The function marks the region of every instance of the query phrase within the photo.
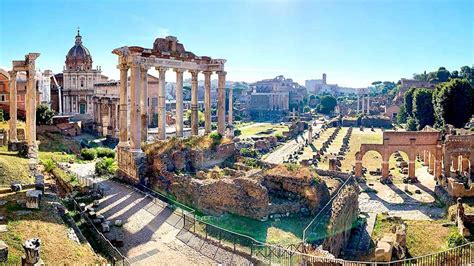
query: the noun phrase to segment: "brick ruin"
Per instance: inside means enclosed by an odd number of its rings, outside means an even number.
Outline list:
[[[171,194],[179,201],[209,214],[218,215],[225,213],[231,213],[256,219],[266,219],[271,215],[287,216],[294,214],[314,214],[329,201],[330,193],[325,181],[325,177],[320,176],[314,171],[306,167],[298,166],[270,165],[250,166],[239,156],[234,143],[227,140],[218,145],[210,143],[207,136],[184,139],[172,139],[167,142],[157,143],[146,148],[148,170],[145,181],[152,188]]]

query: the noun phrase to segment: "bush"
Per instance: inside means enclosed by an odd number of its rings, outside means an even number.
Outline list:
[[[240,154],[245,157],[257,158],[259,155],[259,154],[256,150],[252,149],[245,148],[241,148],[240,150]]]
[[[117,168],[117,164],[114,159],[110,158],[104,158],[102,159],[96,163],[95,168],[95,173],[100,176],[105,175],[111,175],[115,174],[116,171],[118,167]]]
[[[452,232],[451,232],[447,239],[448,247],[453,248],[467,243],[467,240],[456,230]]]
[[[285,137],[280,133],[278,133],[274,136],[278,139],[277,140],[281,142],[282,141],[284,141]]]
[[[218,133],[214,132],[212,133],[210,133],[209,136],[213,141],[213,145],[215,146],[220,144],[222,139],[222,135]]]
[[[236,137],[241,135],[242,133],[240,129],[235,129],[234,132],[234,136]]]
[[[51,159],[47,159],[41,162],[43,164],[44,168],[44,169],[47,173],[51,173],[54,169],[55,167],[56,169],[56,163]]]
[[[97,157],[101,158],[105,157],[110,158],[115,158],[115,151],[113,149],[102,147],[98,147],[100,148],[96,148]]]
[[[81,157],[85,160],[92,160],[96,159],[97,155],[97,153],[95,149],[91,148],[87,149],[82,149],[81,152]]]

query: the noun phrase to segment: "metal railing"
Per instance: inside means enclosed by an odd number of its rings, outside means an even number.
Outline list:
[[[108,258],[107,259],[113,263],[113,265],[124,266],[129,266],[131,265],[127,258],[105,237],[90,219],[86,212],[82,211],[77,201],[72,198],[72,201],[74,205],[74,210],[80,214],[81,219],[85,221],[92,230],[92,234],[91,235],[94,239],[100,246],[102,248],[106,251],[104,255]]]
[[[387,262],[372,262],[352,261],[330,258],[307,253],[309,250],[308,245],[303,242],[297,245],[282,246],[265,243],[243,234],[237,233],[202,220],[196,215],[195,210],[177,201],[162,193],[153,190],[140,184],[136,190],[156,198],[156,203],[164,207],[172,208],[176,214],[182,217],[184,222],[182,229],[223,248],[229,251],[243,256],[255,261],[266,263],[282,265],[339,265],[343,266],[382,265],[394,266],[403,265],[471,265],[474,263],[474,241],[461,246],[436,253],[409,259]],[[315,217],[308,225],[305,229],[304,237],[308,236],[307,231],[310,229],[321,214],[329,209],[330,204],[348,182],[353,182],[353,176],[345,181],[336,194]]]

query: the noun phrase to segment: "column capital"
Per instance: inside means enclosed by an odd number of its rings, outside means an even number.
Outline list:
[[[157,67],[155,69],[159,72],[161,73],[162,71],[163,73],[167,71],[169,69],[166,67]]]
[[[202,72],[205,76],[209,76],[212,75],[213,72],[209,70],[206,70]]]
[[[218,75],[225,76],[226,76],[227,72],[225,71],[218,71],[216,72]]]
[[[9,71],[8,72],[11,80],[12,77],[15,77],[16,79],[17,71],[13,70],[11,70]]]
[[[175,68],[172,70],[178,74],[182,74],[187,70],[179,68]]]
[[[129,69],[129,65],[125,63],[121,63],[117,65],[117,69],[123,70],[127,70]]]
[[[142,64],[141,63],[140,68],[142,72],[146,72],[151,68],[149,66]]]
[[[188,70],[190,74],[191,73],[193,80],[195,77],[196,79],[199,73],[199,71],[197,70]]]

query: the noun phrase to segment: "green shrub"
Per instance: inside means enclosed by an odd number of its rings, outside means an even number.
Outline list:
[[[115,160],[111,158],[104,158],[102,159],[96,163],[95,168],[95,173],[100,176],[105,175],[114,175],[117,170],[117,164]]]
[[[456,230],[454,231],[452,231],[448,237],[447,241],[448,245],[448,247],[453,248],[467,243],[467,240]]]
[[[212,133],[210,133],[209,136],[213,141],[213,145],[215,146],[220,144],[222,140],[222,135],[218,133],[214,132]]]
[[[278,133],[274,136],[276,137],[278,141],[284,141],[284,137],[285,138],[281,133]]]
[[[240,129],[235,129],[234,132],[234,136],[236,137],[241,135],[242,133]]]
[[[51,173],[54,169],[55,167],[56,169],[56,163],[51,159],[47,159],[40,162],[43,164],[44,168],[44,169],[47,173]]]
[[[257,158],[259,154],[256,150],[252,149],[245,148],[241,148],[240,150],[240,154],[245,157]]]
[[[96,159],[97,155],[97,153],[95,149],[91,148],[87,149],[82,149],[81,152],[81,157],[85,160],[92,160]]]
[[[115,151],[113,149],[102,147],[98,147],[100,148],[96,148],[97,157],[101,158],[105,157],[110,158],[115,158]]]

